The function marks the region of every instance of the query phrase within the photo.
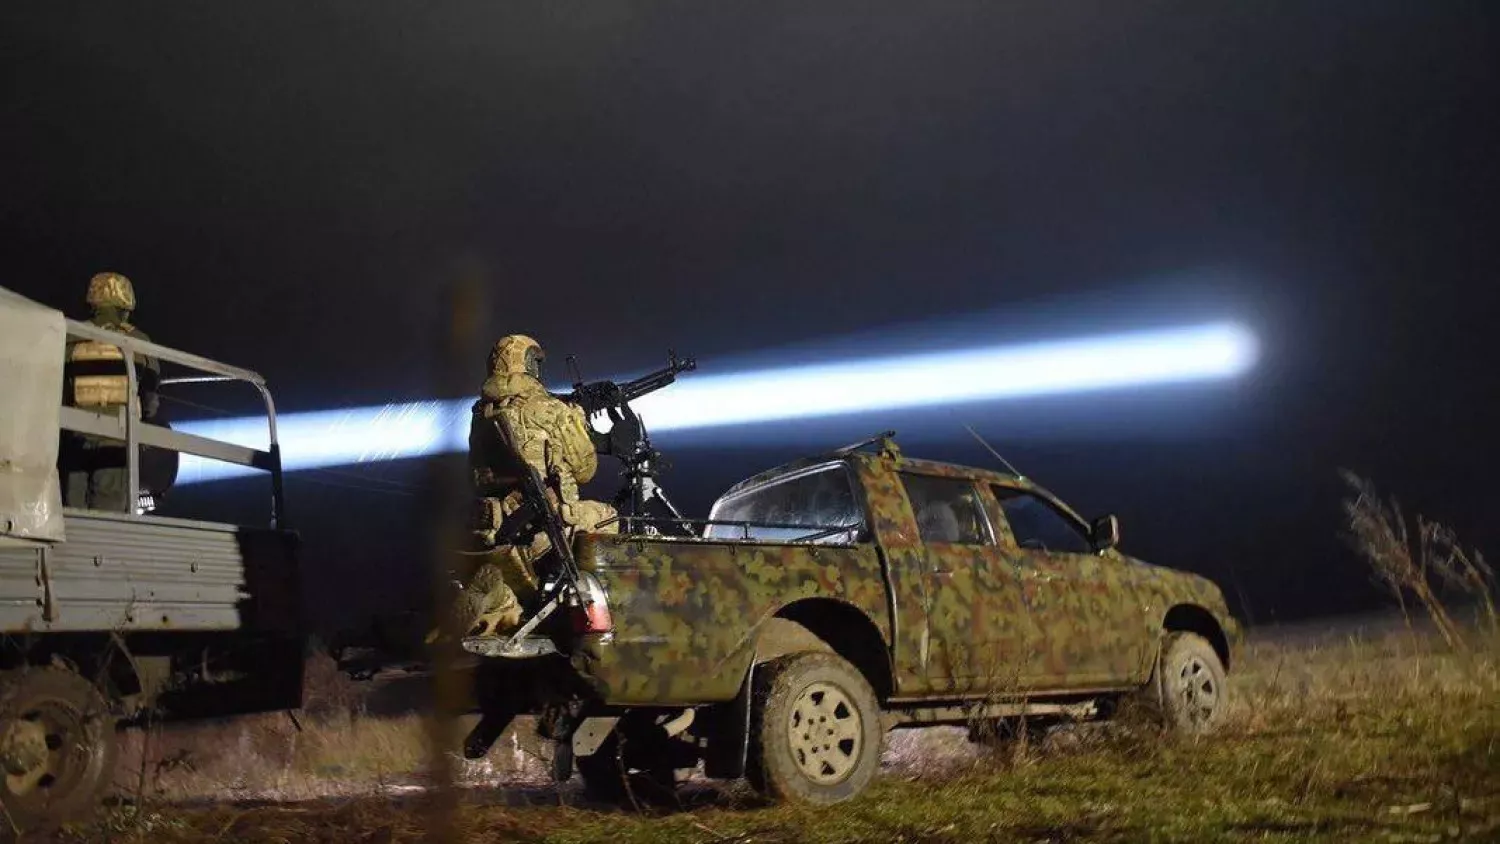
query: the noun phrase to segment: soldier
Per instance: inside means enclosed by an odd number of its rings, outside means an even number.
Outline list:
[[[158,416],[160,365],[154,358],[137,356],[136,372],[139,389],[136,397],[129,396],[129,382],[122,348],[107,342],[72,338],[66,350],[65,404],[111,415],[126,406],[142,420],[150,422]],[[134,513],[135,502],[128,502],[128,472],[125,445],[119,441],[71,433],[64,438],[61,459],[64,477],[63,500],[67,506]],[[92,310],[91,324],[145,341],[150,339],[128,320],[137,303],[130,279],[118,273],[100,272],[91,278],[85,298]]]
[[[565,524],[569,540],[577,530],[618,532],[617,522],[603,525],[618,514],[609,504],[579,499],[578,486],[592,479],[598,466],[594,437],[581,408],[549,394],[540,380],[540,367],[545,355],[536,340],[523,335],[510,335],[495,343],[488,361],[489,374],[474,409],[470,438],[470,461],[480,505],[475,537],[488,552],[466,586],[460,601],[460,627],[476,635],[499,635],[515,627],[521,619],[521,600],[531,598],[538,583],[534,563],[551,549],[546,533],[538,533],[528,546],[496,545],[494,540],[506,521],[524,502],[518,483],[517,457],[538,471]],[[519,440],[511,448],[499,434],[496,417],[503,417]]]

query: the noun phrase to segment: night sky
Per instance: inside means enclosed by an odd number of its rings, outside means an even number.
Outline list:
[[[1341,465],[1500,555],[1494,487],[1500,414],[1488,348],[1500,306],[1500,15],[1491,3],[1354,3],[538,3],[154,4],[149,6],[6,5],[0,24],[0,284],[81,317],[87,277],[106,268],[130,275],[142,302],[136,321],[160,342],[262,371],[287,411],[422,398],[433,393],[448,282],[483,279],[487,337],[523,330],[549,346],[554,384],[570,351],[597,377],[657,367],[669,346],[697,356],[703,372],[978,342],[1011,342],[1230,316],[1255,329],[1263,347],[1257,370],[1233,382],[660,436],[673,461],[666,489],[698,513],[728,484],[763,467],[895,426],[912,454],[989,464],[961,426],[973,423],[1014,462],[1086,513],[1119,512],[1128,553],[1217,578],[1242,617],[1261,622],[1378,606],[1364,569],[1338,540]],[[337,625],[404,604],[424,581],[423,466],[409,463],[288,479],[312,590],[356,582],[317,604],[322,625]],[[257,500],[261,487],[238,483],[178,490],[184,514]],[[193,395],[209,407],[242,410],[234,395]],[[459,379],[479,386],[482,356]]]

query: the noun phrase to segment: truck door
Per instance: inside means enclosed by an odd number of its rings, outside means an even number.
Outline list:
[[[1034,628],[1023,603],[1017,567],[1003,556],[975,482],[970,479],[899,473],[917,526],[927,585],[927,638],[923,658],[933,691],[982,692],[1018,687],[1027,660],[1024,654],[1032,644]]]
[[[1037,649],[1028,673],[1031,684],[1049,689],[1108,686],[1129,682],[1142,664],[1150,640],[1142,609],[1123,561],[1095,552],[1086,526],[1046,497],[1030,490],[995,484],[990,487],[1006,522],[1002,535],[1016,563],[1030,615],[1037,626],[1042,647]]]

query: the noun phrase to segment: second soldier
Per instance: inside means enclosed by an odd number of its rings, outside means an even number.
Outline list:
[[[528,545],[496,544],[496,537],[505,534],[506,520],[522,506],[519,459],[538,471],[564,523],[569,541],[577,531],[618,532],[617,510],[602,502],[579,499],[579,486],[591,480],[597,469],[596,447],[582,409],[549,393],[540,379],[544,353],[539,343],[526,335],[510,335],[496,342],[488,358],[488,374],[473,412],[470,435],[470,461],[477,501],[475,537],[488,554],[466,582],[457,607],[458,629],[475,636],[500,636],[513,630],[521,623],[522,603],[534,596],[538,583],[536,564],[551,548],[545,533],[539,533]],[[497,418],[503,417],[517,438],[513,449],[498,432]]]

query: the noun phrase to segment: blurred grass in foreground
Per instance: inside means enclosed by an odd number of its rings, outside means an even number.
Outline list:
[[[647,842],[1082,841],[1500,841],[1500,641],[1485,641],[1468,654],[1447,653],[1438,639],[1401,632],[1376,637],[1312,640],[1297,644],[1251,641],[1231,676],[1236,704],[1225,730],[1205,740],[1165,739],[1143,725],[1059,730],[1039,745],[973,746],[960,730],[939,728],[890,734],[883,775],[863,798],[831,808],[766,806],[742,787],[690,782],[677,805],[642,812],[586,804],[576,781],[560,788],[546,783],[544,752],[523,731],[501,739],[488,761],[467,767],[455,826],[465,841]],[[299,735],[284,717],[254,719],[156,736],[143,768],[139,748],[122,762],[121,789],[142,799],[108,809],[90,825],[64,830],[56,841],[404,842],[422,840],[422,730],[416,717],[379,718],[359,714],[356,694],[330,679],[322,684],[324,705]]]

